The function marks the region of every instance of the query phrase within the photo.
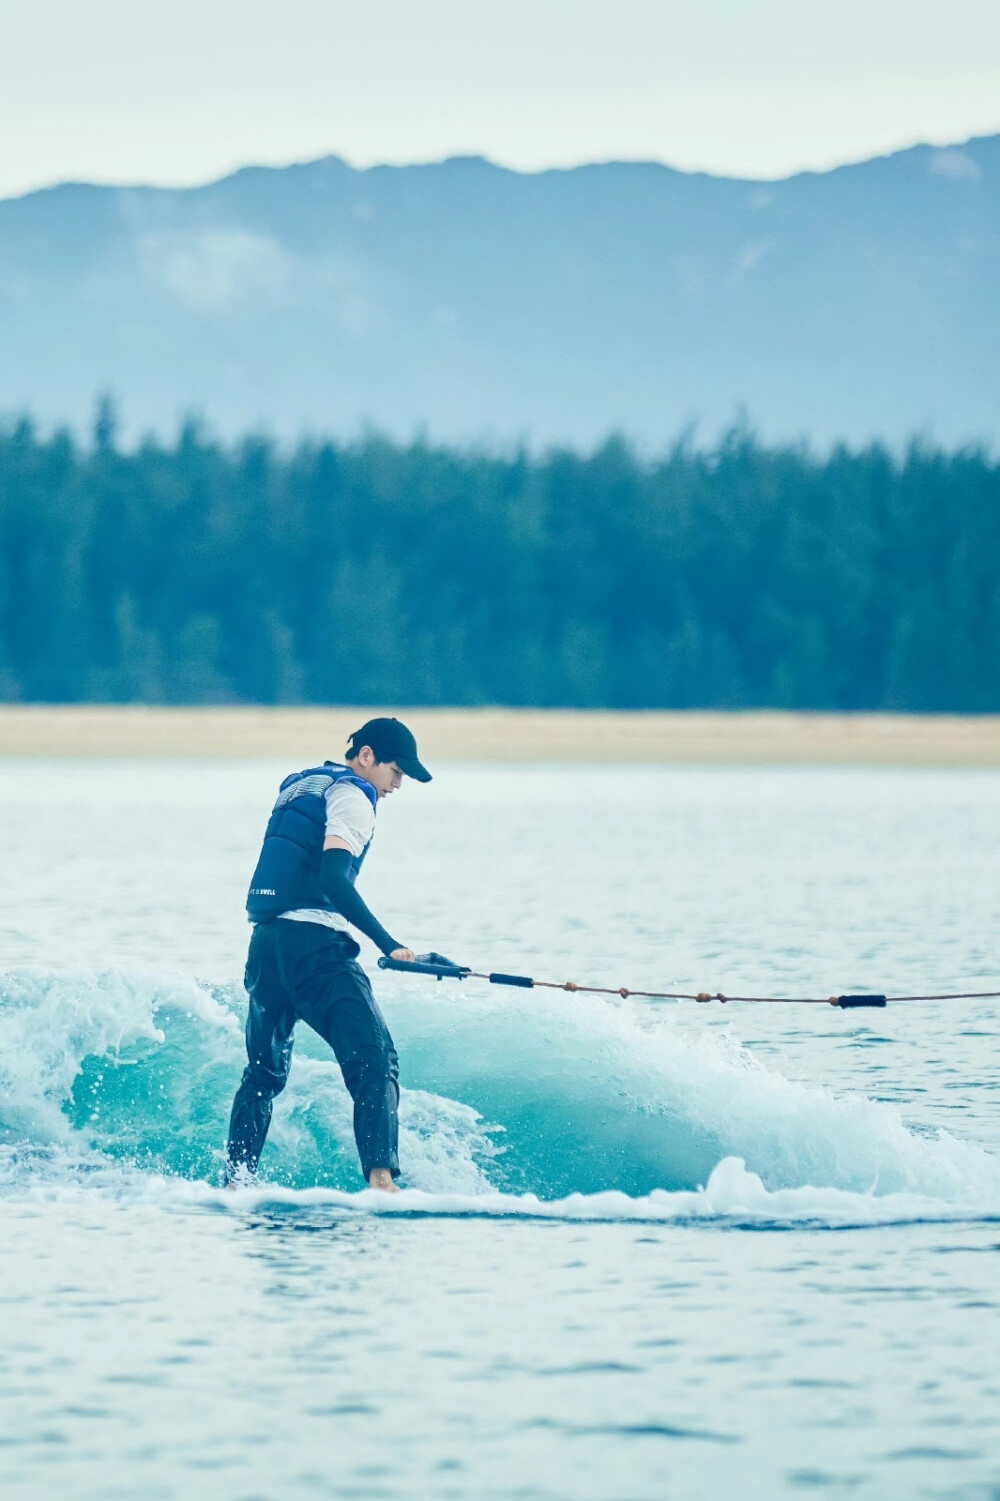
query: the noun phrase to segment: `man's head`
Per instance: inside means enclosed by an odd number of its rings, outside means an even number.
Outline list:
[[[346,755],[347,764],[375,788],[380,799],[399,788],[404,774],[422,782],[430,782],[431,775],[418,759],[416,740],[411,732],[399,719],[384,717],[370,720],[351,736]]]

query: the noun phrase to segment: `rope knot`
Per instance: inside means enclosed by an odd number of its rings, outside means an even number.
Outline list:
[[[710,1002],[714,998],[709,992],[699,992],[696,997],[697,1002],[702,1003]]]
[[[580,988],[576,982],[568,981],[564,983],[563,988],[565,991],[574,992]]]

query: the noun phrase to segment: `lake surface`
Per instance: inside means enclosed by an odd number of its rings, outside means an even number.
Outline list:
[[[370,970],[401,1056],[403,1194],[391,1200],[362,1190],[344,1085],[324,1045],[300,1027],[289,1086],[278,1101],[257,1189],[226,1195],[217,1187],[229,1107],[243,1064],[243,894],[282,767],[268,762],[0,762],[4,856],[0,876],[0,1484],[8,1496],[296,1501],[306,1497],[695,1498],[1000,1497],[1000,1001],[901,1002],[882,1011],[657,1002],[418,980]],[[415,948],[435,947],[474,967],[633,988],[781,995],[1000,989],[1000,776],[992,772],[447,766],[383,804],[363,887],[373,910]]]

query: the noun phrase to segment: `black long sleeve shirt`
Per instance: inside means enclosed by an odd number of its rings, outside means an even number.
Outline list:
[[[350,878],[352,855],[348,849],[326,849],[323,854],[320,874],[323,891],[336,911],[374,943],[386,955],[403,946],[384,929],[369,909]]]

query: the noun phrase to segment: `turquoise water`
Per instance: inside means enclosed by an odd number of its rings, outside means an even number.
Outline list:
[[[255,1191],[226,1195],[215,1188],[230,1100],[242,1066],[242,893],[280,768],[267,763],[4,763],[0,776],[6,856],[0,876],[0,1482],[11,1496],[214,1498],[265,1501],[318,1496],[534,1497],[634,1501],[671,1496],[1000,1497],[1000,1371],[996,1354],[1000,1235],[1000,1004],[988,1001],[861,1012],[658,1004],[375,976],[401,1056],[403,1194],[393,1200],[360,1191],[347,1099],[329,1055],[303,1028]],[[851,989],[1000,989],[1000,777],[989,773],[444,767],[430,788],[407,788],[387,805],[364,882],[372,905],[415,947],[435,946],[472,965],[635,987],[822,994]]]

